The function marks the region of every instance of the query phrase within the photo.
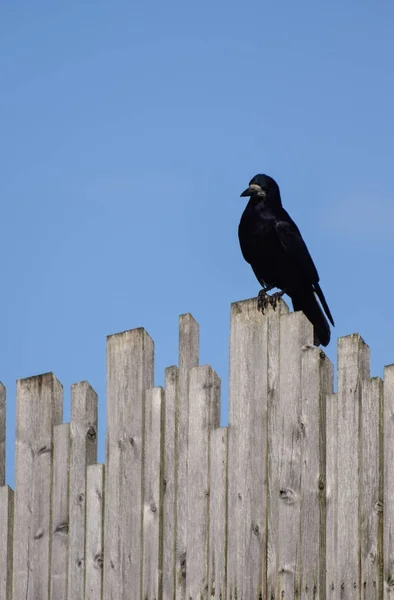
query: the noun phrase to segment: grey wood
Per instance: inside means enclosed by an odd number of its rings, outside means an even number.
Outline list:
[[[209,542],[209,497],[210,475],[210,460],[209,451],[211,430],[220,425],[220,380],[214,371],[208,366],[194,367],[190,372],[189,389],[189,397],[188,464],[187,499],[188,503],[187,522],[187,549],[190,568],[186,570],[186,597],[190,600],[204,600],[208,598],[208,564]]]
[[[176,600],[184,600],[186,596],[187,542],[186,522],[187,518],[187,472],[188,438],[189,398],[188,392],[189,384],[189,370],[199,364],[199,326],[190,313],[179,317],[179,372],[178,395],[178,406],[176,428],[176,534],[176,557],[175,574]]]
[[[144,465],[143,514],[143,561],[142,584],[142,598],[153,599],[162,598],[163,550],[163,535],[162,526],[163,522],[164,462],[164,391],[160,386],[146,392],[145,415],[145,442]]]
[[[266,362],[267,358],[267,314],[265,318],[257,309],[256,299],[233,303],[231,307],[229,411],[228,454],[228,525],[227,594],[230,599],[235,598],[257,597],[263,586],[261,568],[265,561],[266,531],[265,522],[266,503],[265,468],[266,464],[267,374]]]
[[[352,335],[338,339],[338,468],[337,472],[338,500],[338,542],[336,580],[334,584],[336,590],[341,589],[341,598],[348,600],[359,599],[361,594],[360,551],[360,522],[359,518],[360,504],[360,483],[359,479],[360,467],[360,421],[362,384],[369,376],[369,349],[359,335]]]
[[[325,552],[326,536],[326,397],[333,392],[333,366],[322,350],[312,347],[304,347],[302,351],[301,364],[301,413],[299,419],[299,427],[301,462],[301,476],[300,491],[301,495],[300,536],[300,551],[297,556],[296,589],[300,598],[307,600],[312,596],[314,600],[325,600],[326,588],[325,576],[326,572]]]
[[[54,427],[53,434],[53,454],[52,487],[51,558],[51,600],[67,600],[67,558],[68,542],[69,520],[69,467],[70,445],[70,424],[62,424]]]
[[[13,521],[14,493],[9,486],[2,486],[0,489],[0,600],[11,600],[12,577]]]
[[[382,578],[383,562],[383,511],[383,462],[381,452],[382,427],[383,423],[383,382],[379,377],[362,382],[361,430],[360,449],[360,485],[359,490],[360,512],[361,569],[361,587],[363,596],[371,600],[378,600],[383,598]]]
[[[384,409],[384,427],[383,436],[384,444],[383,448],[384,468],[383,517],[383,557],[384,561],[383,570],[384,600],[392,600],[394,597],[394,363],[384,368],[383,401]]]
[[[86,490],[86,554],[85,577],[85,591],[84,600],[101,600],[103,589],[103,561],[104,557],[103,538],[104,510],[105,466],[101,464],[92,464],[87,467]]]
[[[279,566],[279,549],[278,545],[279,531],[279,504],[278,500],[280,487],[280,463],[281,457],[278,450],[278,431],[281,426],[280,395],[279,381],[280,377],[280,319],[282,315],[288,314],[288,307],[282,300],[276,310],[270,310],[266,312],[267,324],[267,407],[268,411],[267,418],[267,450],[268,454],[267,463],[267,525],[266,575],[264,566],[263,564],[263,578],[266,576],[266,597],[270,599],[275,597],[276,591]]]
[[[45,600],[49,598],[50,566],[50,528],[51,478],[53,443],[53,427],[62,421],[62,403],[63,391],[61,385],[52,373],[42,375],[17,381],[17,404],[16,408],[17,420],[15,465],[15,479],[13,551],[13,600]]]
[[[282,302],[275,313],[270,307],[263,316],[257,309],[257,299],[252,299],[232,304],[231,312],[229,409],[228,456],[229,465],[228,496],[228,518],[229,526],[228,535],[227,594],[228,598],[257,598],[265,592],[267,534],[266,521],[267,499],[267,425],[268,359],[268,323],[271,314],[275,319],[281,313]]]
[[[153,387],[153,342],[144,329],[140,328],[107,337],[107,438],[106,443],[107,459],[105,503],[104,550],[104,599],[109,600],[125,600],[130,597],[140,600],[142,565],[141,558],[142,520],[142,501],[144,445],[143,441],[145,394],[146,390]]]
[[[336,600],[339,595],[339,588],[337,584],[338,579],[337,572],[338,534],[338,424],[338,399],[337,394],[332,394],[327,396],[326,409],[326,517],[326,596],[327,600]]]
[[[280,391],[277,408],[278,424],[271,451],[278,455],[279,489],[277,487],[278,517],[278,536],[276,544],[278,549],[277,597],[292,598],[299,593],[297,578],[298,563],[301,552],[301,510],[302,440],[303,431],[301,418],[302,412],[302,347],[313,343],[313,327],[302,312],[283,315],[280,320],[280,366],[279,387]]]
[[[175,592],[175,563],[176,539],[175,535],[176,523],[175,501],[176,463],[175,447],[176,431],[176,417],[178,393],[178,369],[175,365],[166,369],[165,374],[165,433],[164,456],[164,485],[163,508],[163,600],[173,600]]]
[[[96,462],[97,456],[98,416],[97,417],[98,403],[97,394],[86,380],[71,386],[71,412],[70,435],[69,520],[68,584],[68,599],[83,598],[85,582],[85,528],[86,506],[86,472],[87,466]]]
[[[225,600],[227,583],[227,472],[228,450],[228,427],[221,427],[211,432],[210,439],[210,452],[209,517],[209,591],[208,598],[216,600]]]
[[[5,485],[6,458],[6,390],[2,383],[0,383],[0,487]]]

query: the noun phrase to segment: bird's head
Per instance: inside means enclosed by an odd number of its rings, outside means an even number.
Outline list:
[[[249,187],[241,193],[241,197],[256,196],[262,199],[267,196],[276,197],[280,197],[279,187],[275,180],[269,176],[264,174],[258,174],[251,179],[249,183]]]

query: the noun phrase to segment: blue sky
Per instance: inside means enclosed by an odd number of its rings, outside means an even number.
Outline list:
[[[143,325],[156,342],[156,384],[162,384],[164,368],[177,362],[178,314],[191,311],[201,325],[201,363],[211,363],[223,380],[222,422],[227,423],[228,338],[230,302],[256,295],[259,287],[238,249],[237,227],[245,201],[238,196],[255,172],[267,172],[279,181],[284,205],[300,227],[320,273],[321,283],[337,324],[327,354],[335,361],[336,337],[358,331],[372,348],[372,375],[382,375],[383,365],[394,362],[394,321],[392,314],[394,245],[393,241],[394,79],[394,4],[389,1],[275,2],[175,1],[3,2],[0,9],[0,150],[2,205],[0,247],[1,289],[0,300],[0,379],[8,389],[7,481],[13,485],[15,379],[53,370],[65,387],[65,419],[69,419],[69,388],[72,383],[86,378],[100,395],[100,460],[104,460],[105,335]]]

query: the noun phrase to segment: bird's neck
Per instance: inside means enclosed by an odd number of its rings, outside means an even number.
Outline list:
[[[282,204],[280,196],[276,195],[274,196],[270,195],[263,197],[256,194],[250,197],[249,204],[250,208],[257,208],[265,211],[274,213],[282,208]]]

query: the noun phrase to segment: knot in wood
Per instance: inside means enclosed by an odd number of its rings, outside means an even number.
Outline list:
[[[156,504],[152,502],[150,505],[150,508],[151,512],[155,513],[157,509]]]
[[[54,531],[55,534],[67,534],[68,532],[68,524],[66,523],[64,523],[57,526]]]
[[[253,522],[252,523],[252,528],[253,534],[257,536],[258,535],[259,535],[260,530],[258,524],[257,524]]]
[[[89,441],[93,441],[96,440],[96,431],[94,427],[92,425],[88,430],[86,434],[86,436]]]
[[[280,499],[284,500],[286,504],[290,505],[294,503],[295,499],[294,492],[289,488],[282,488],[280,491],[279,496],[280,494]]]
[[[184,552],[181,557],[180,560],[180,570],[182,575],[185,575],[186,573],[186,553]]]
[[[103,553],[100,552],[95,555],[94,560],[97,566],[97,568],[102,569],[103,567]]]
[[[374,508],[377,513],[379,513],[383,512],[383,501],[379,500],[375,502]]]
[[[79,494],[77,498],[77,501],[80,505],[83,502],[85,497],[83,493]]]

